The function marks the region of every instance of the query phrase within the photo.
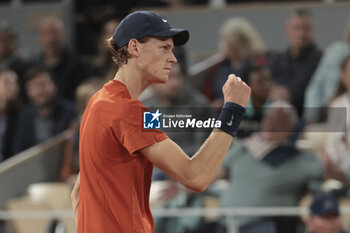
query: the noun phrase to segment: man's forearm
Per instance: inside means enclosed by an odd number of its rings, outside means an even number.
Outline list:
[[[210,184],[216,175],[220,167],[231,144],[233,136],[235,136],[239,126],[241,120],[245,112],[245,108],[235,103],[231,102],[226,102],[223,107],[220,115],[218,119],[221,121],[220,129],[214,129],[213,131],[203,145],[191,160],[191,167],[190,171],[193,172],[193,177],[198,177],[199,181],[197,180],[194,182],[198,183],[205,188]]]
[[[232,142],[233,137],[230,135],[220,130],[213,130],[213,131],[205,142],[198,151],[191,159],[191,163],[189,170],[191,174],[189,175],[198,178],[195,182],[200,184],[201,187],[205,189],[212,181],[216,175],[221,165]]]

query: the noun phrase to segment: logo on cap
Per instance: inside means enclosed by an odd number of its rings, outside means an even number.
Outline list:
[[[183,45],[188,41],[189,37],[189,33],[187,30],[175,28],[170,27],[167,20],[162,17],[154,12],[146,11],[136,11],[126,16],[119,24],[113,35],[113,38],[115,42],[116,49],[126,46],[131,39],[139,39],[146,36],[161,37],[172,37],[175,45]]]

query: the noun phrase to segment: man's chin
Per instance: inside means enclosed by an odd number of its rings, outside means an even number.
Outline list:
[[[161,77],[163,78],[158,78],[152,83],[157,84],[162,84],[167,83],[168,79],[168,77]]]
[[[52,101],[40,101],[42,102],[37,102],[36,105],[40,108],[46,108],[51,106],[52,105]]]

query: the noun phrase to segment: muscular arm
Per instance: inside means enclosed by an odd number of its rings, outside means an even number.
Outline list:
[[[191,159],[190,159],[178,145],[169,139],[159,142],[141,150],[141,153],[155,165],[179,182],[188,188],[197,191],[203,191],[211,182],[217,174],[220,167],[231,144],[233,137],[229,134],[217,129],[210,134],[210,135],[203,145]],[[234,75],[230,75],[223,88],[225,102],[234,102],[243,106],[247,106],[250,96],[250,89],[246,84],[241,81],[236,79]]]
[[[196,154],[191,158],[188,157],[178,145],[169,139],[154,144],[142,150],[142,154],[146,157],[156,166],[188,188],[197,191],[203,191],[210,183],[217,173],[224,159],[232,140],[232,136],[219,130],[214,130]]]

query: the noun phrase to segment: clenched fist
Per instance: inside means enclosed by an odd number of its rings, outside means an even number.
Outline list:
[[[227,80],[222,89],[224,97],[224,101],[227,102],[233,102],[240,105],[244,107],[246,107],[249,101],[250,97],[251,91],[250,87],[243,82],[240,78],[235,76],[234,74],[230,74]]]

